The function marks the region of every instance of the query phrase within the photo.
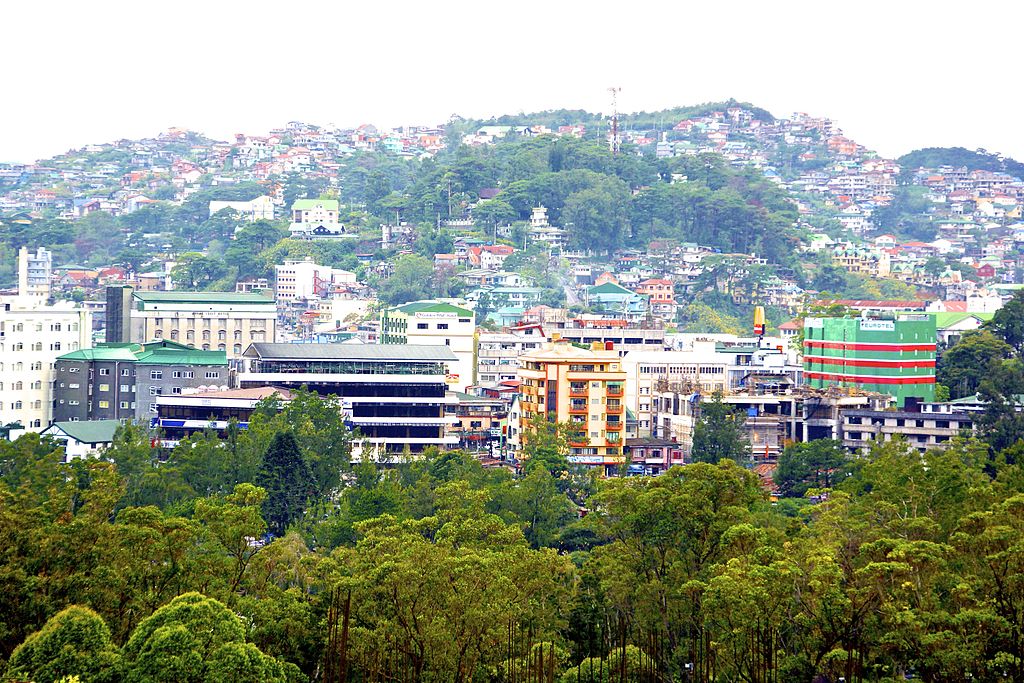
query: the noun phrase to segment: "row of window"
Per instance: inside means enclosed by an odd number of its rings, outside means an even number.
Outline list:
[[[19,391],[23,390],[24,386],[23,381],[17,381],[12,383],[11,382],[10,390]],[[42,382],[37,380],[29,384],[29,390],[42,390]],[[3,382],[0,382],[0,391],[4,391],[4,386]]]
[[[30,364],[30,370],[35,371],[39,371],[43,370],[44,364],[41,362],[35,362]],[[22,371],[25,365],[21,362],[12,363],[11,369],[14,371]],[[5,367],[3,362],[0,362],[0,371],[4,371]],[[49,364],[49,369],[53,369],[55,364],[51,363]]]
[[[65,325],[61,323],[52,323],[49,326],[51,332],[60,332],[66,330],[75,332],[79,331],[79,323],[72,323]],[[13,332],[23,332],[24,330],[25,324],[20,322],[12,325],[10,330]],[[35,323],[35,332],[44,332],[44,323]],[[0,329],[3,329],[1,324]]]
[[[23,401],[18,400],[11,402],[10,407],[11,410],[20,410],[24,409],[24,405]],[[29,409],[36,410],[42,409],[42,400],[36,400],[29,402]],[[3,410],[4,406],[3,401],[0,401],[0,410]]]
[[[62,347],[62,342],[54,342],[49,345],[49,350],[54,351],[70,350],[71,351],[78,350],[79,346],[77,342],[73,342],[68,344],[66,349]],[[29,346],[29,351],[44,351],[42,342],[35,342]],[[21,351],[25,350],[25,345],[21,342],[17,342],[11,345],[11,351]],[[3,342],[0,342],[0,353],[5,350]]]

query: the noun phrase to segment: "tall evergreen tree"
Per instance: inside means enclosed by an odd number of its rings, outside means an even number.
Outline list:
[[[267,450],[256,482],[267,491],[267,497],[263,504],[263,515],[271,532],[277,535],[283,534],[287,526],[302,516],[312,485],[310,470],[302,456],[293,433],[289,431],[283,431],[276,434]]]
[[[711,402],[702,404],[701,416],[694,428],[692,453],[694,461],[715,464],[724,459],[730,459],[740,464],[750,461],[750,446],[743,428],[744,420],[742,415],[730,406],[722,402],[720,394],[716,394]]]

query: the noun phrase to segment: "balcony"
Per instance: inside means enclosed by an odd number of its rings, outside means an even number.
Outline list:
[[[589,440],[586,432],[578,432],[569,435],[568,442],[570,447],[581,448],[589,446]]]
[[[570,384],[569,395],[572,397],[584,397],[588,396],[588,388],[587,384],[583,383],[581,384],[573,383]]]
[[[606,406],[606,412],[609,414],[621,415],[623,413],[624,407],[621,403],[614,403],[609,402]]]
[[[621,397],[623,394],[623,386],[620,384],[607,384],[607,395],[610,396]]]
[[[588,413],[588,405],[586,401],[578,401],[574,400],[570,401],[569,408],[569,413]]]
[[[608,421],[606,424],[606,431],[620,431],[624,428],[624,423],[620,421]]]

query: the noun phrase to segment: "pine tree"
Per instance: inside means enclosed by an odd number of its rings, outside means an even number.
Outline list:
[[[258,477],[257,483],[267,491],[267,497],[263,504],[263,514],[272,533],[282,536],[288,525],[302,516],[311,487],[311,475],[307,464],[303,458],[293,433],[289,431],[277,432],[266,452]]]

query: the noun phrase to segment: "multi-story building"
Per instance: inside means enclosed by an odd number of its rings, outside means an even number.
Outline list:
[[[164,339],[197,349],[223,351],[229,359],[238,359],[250,343],[275,341],[277,308],[273,299],[260,293],[183,292],[136,291],[129,287],[107,287],[106,341],[110,343],[143,343]]]
[[[327,298],[335,286],[341,284],[356,284],[357,280],[355,273],[316,264],[310,257],[302,260],[286,260],[283,265],[276,265],[275,296],[278,303],[287,303],[297,300],[306,300],[316,298]]]
[[[471,310],[440,301],[418,301],[382,311],[380,318],[381,327],[380,344],[443,346],[450,348],[457,360],[448,366],[448,384],[453,390],[462,391],[475,383],[476,365],[476,338],[475,313]]]
[[[68,307],[64,305],[21,308],[11,303],[0,303],[0,424],[20,423],[25,429],[37,431],[47,427],[53,419],[54,368],[56,360],[61,354],[91,346],[91,313],[84,309]]]
[[[672,384],[688,387],[690,392],[708,395],[718,392],[725,394],[745,388],[749,381],[767,373],[780,376],[779,381],[789,386],[799,385],[802,381],[803,368],[798,363],[796,354],[780,339],[753,339],[741,340],[735,337],[733,344],[713,339],[693,341],[688,349],[676,351],[653,350],[645,351],[631,351],[624,356],[622,366],[626,374],[626,404],[638,420],[638,433],[641,437],[651,435],[653,427],[653,414],[652,397]]]
[[[477,372],[476,383],[481,386],[489,387],[504,382],[516,380],[520,356],[540,348],[547,338],[542,326],[538,324],[531,324],[512,327],[503,332],[492,333],[486,332],[479,333],[477,347]]]
[[[489,446],[498,442],[502,434],[502,423],[508,414],[509,403],[503,399],[477,396],[454,391],[456,402],[447,406],[447,414],[456,418],[456,423],[449,425],[448,434],[459,437],[459,448],[472,451],[488,450]]]
[[[291,393],[286,389],[274,387],[253,387],[242,389],[233,389],[176,394],[161,394],[156,397],[156,414],[149,423],[160,431],[164,445],[172,447],[182,439],[194,433],[213,429],[222,433],[226,431],[231,420],[236,420],[240,429],[247,429],[249,420],[260,401],[274,397],[285,403],[291,400]]]
[[[543,322],[544,329],[553,338],[557,337],[574,343],[588,345],[598,342],[606,345],[610,342],[621,357],[634,350],[660,350],[666,348],[666,333],[663,325],[645,327],[638,323],[632,323],[623,318],[610,318],[592,315],[584,315],[568,320],[555,320]]]
[[[18,290],[20,296],[45,300],[51,297],[52,253],[44,248],[40,247],[33,253],[23,246],[19,251],[18,268]]]
[[[594,343],[590,349],[577,347],[563,339],[521,356],[518,374],[520,381],[518,433],[514,435],[513,447],[526,445],[529,441],[533,423],[548,416],[560,423],[568,423],[572,429],[569,439],[569,461],[604,468],[609,474],[622,464],[625,422],[624,387],[626,376],[621,367],[621,359],[612,346]]]
[[[74,421],[120,419],[149,421],[157,412],[157,397],[164,395],[180,395],[193,391],[205,391],[228,388],[232,380],[224,351],[203,351],[163,339],[145,344],[123,343],[104,343],[92,348],[73,351],[57,358],[53,399],[54,421]]]
[[[887,393],[897,398],[897,405],[902,406],[910,399],[919,402],[934,401],[936,358],[936,323],[934,317],[924,314],[898,314],[886,319],[851,318],[805,318],[804,323],[804,379],[811,387],[822,388],[829,386],[855,387],[865,391]]]
[[[930,403],[921,405],[919,411],[845,410],[841,413],[842,444],[851,451],[856,452],[868,448],[877,441],[889,442],[898,435],[919,451],[945,447],[950,439],[964,433],[970,433],[973,429],[973,418],[969,413],[955,410],[951,404]]]
[[[448,346],[385,344],[366,345],[344,344],[285,344],[255,343],[246,350],[239,381],[242,388],[271,386],[295,389],[304,386],[318,394],[339,396],[348,423],[359,431],[363,439],[356,455],[377,457],[400,453],[407,448],[415,454],[428,446],[449,447],[458,445],[458,437],[445,435],[445,426],[455,422],[455,418],[445,415],[445,406],[456,401],[447,392],[448,365],[458,360]]]
[[[329,237],[343,234],[344,230],[340,222],[339,205],[338,200],[320,199],[297,199],[291,209],[291,218],[290,233],[296,237]]]

